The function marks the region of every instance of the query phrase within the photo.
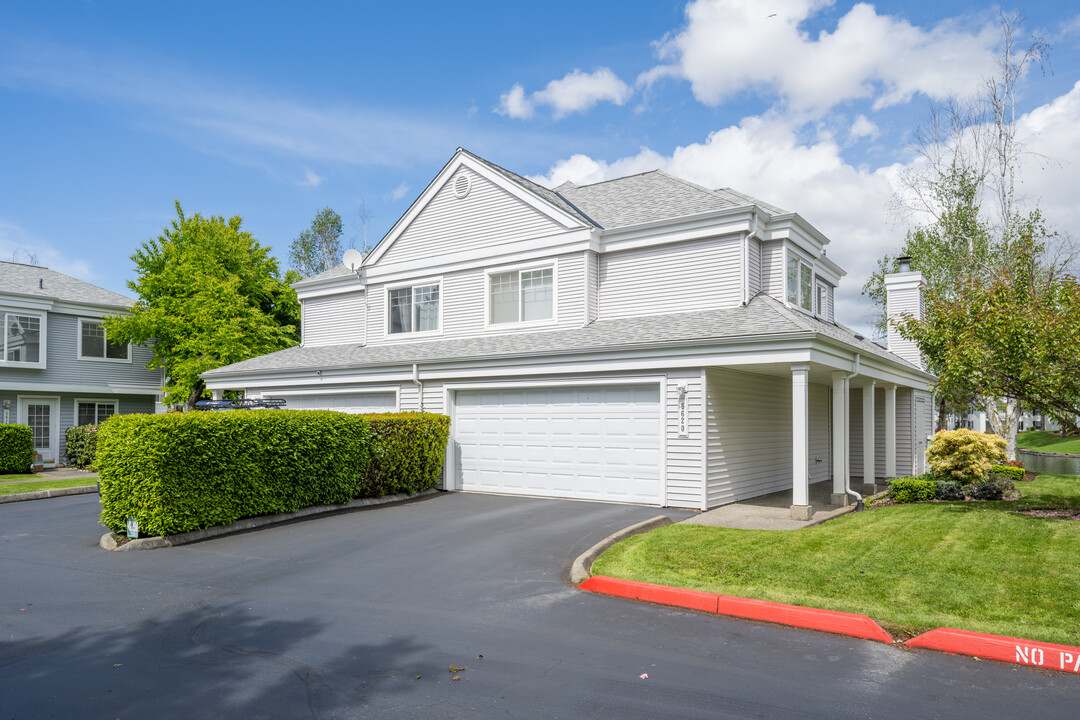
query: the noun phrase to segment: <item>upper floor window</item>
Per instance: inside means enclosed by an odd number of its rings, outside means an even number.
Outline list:
[[[439,331],[439,320],[440,286],[438,283],[399,288],[389,290],[389,333],[394,334]]]
[[[549,320],[553,319],[553,286],[554,276],[553,269],[549,268],[526,270],[518,270],[490,275],[490,324],[496,324]]]
[[[789,255],[787,262],[787,300],[789,304],[799,307],[809,312],[813,312],[812,300],[813,296],[813,275],[811,267],[793,255]]]
[[[130,345],[126,343],[112,343],[107,340],[105,328],[100,321],[80,319],[79,324],[80,329],[78,355],[80,360],[103,360],[125,362],[130,361]]]
[[[2,314],[4,319],[4,342],[3,357],[6,362],[15,363],[27,363],[40,364],[42,360],[41,353],[42,327],[42,316],[10,312]]]

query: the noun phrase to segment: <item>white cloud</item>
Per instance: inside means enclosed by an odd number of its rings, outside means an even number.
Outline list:
[[[385,200],[399,200],[404,197],[411,187],[406,182],[402,181],[396,188],[385,196]]]
[[[524,88],[518,83],[500,97],[500,105],[494,112],[514,118],[523,119],[531,117],[537,105],[552,107],[554,119],[560,119],[572,113],[585,113],[600,102],[609,102],[622,106],[632,95],[634,91],[609,68],[602,67],[591,73],[585,73],[577,68],[560,79],[550,81],[544,89],[533,93],[527,97]]]
[[[526,119],[530,117],[534,114],[534,107],[531,101],[526,97],[524,89],[520,84],[515,84],[510,90],[500,96],[500,104],[495,110],[496,113],[508,116],[515,119]]]
[[[992,72],[995,57],[994,48],[1001,34],[992,23],[973,31],[949,20],[929,29],[913,26],[902,18],[878,14],[872,4],[858,3],[840,18],[832,32],[822,31],[815,39],[800,26],[832,1],[828,0],[772,0],[766,6],[755,0],[697,0],[686,7],[686,28],[659,44],[658,55],[664,63],[640,75],[639,81],[650,84],[659,77],[681,75],[690,81],[693,93],[700,102],[714,106],[739,93],[749,91],[779,94],[794,111],[820,114],[847,100],[872,97],[876,109],[905,102],[918,92],[938,99],[967,92]]]
[[[865,138],[874,139],[878,137],[880,133],[878,126],[864,115],[858,114],[849,131],[849,139],[853,141]]]
[[[311,170],[305,170],[305,175],[304,179],[295,183],[297,186],[304,187],[317,187],[321,185],[325,179],[313,171]]]
[[[731,187],[791,211],[797,212],[831,239],[827,255],[848,271],[838,290],[837,319],[869,333],[869,306],[860,289],[881,256],[897,249],[907,229],[889,212],[903,164],[891,164],[874,169],[854,166],[845,161],[837,141],[826,135],[807,142],[800,138],[797,124],[773,114],[745,118],[739,125],[712,132],[704,142],[678,147],[668,156],[643,147],[637,154],[608,162],[577,154],[558,162],[544,175],[531,179],[553,188],[566,180],[585,184],[659,168],[710,188]],[[1018,136],[1029,153],[1022,174],[1024,181],[1020,189],[1029,208],[1038,204],[1052,227],[1065,231],[1080,225],[1080,206],[1076,202],[1075,188],[1080,186],[1080,122],[1080,81],[1070,92],[1018,119]]]

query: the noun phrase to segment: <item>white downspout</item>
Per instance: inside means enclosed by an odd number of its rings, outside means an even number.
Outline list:
[[[420,379],[418,364],[414,363],[413,365],[412,382],[417,386],[419,395],[419,408],[422,413],[424,410],[423,385]]]
[[[850,435],[845,436],[845,449],[847,456],[845,459],[845,490],[846,494],[853,495],[856,500],[856,512],[864,509],[863,496],[852,489],[850,483],[850,452],[849,441]],[[853,371],[844,377],[845,397],[845,412],[848,422],[850,422],[850,413],[849,408],[850,390],[847,383],[854,377],[860,374],[861,364],[861,357],[860,353],[856,353],[854,363]],[[845,423],[846,429],[849,423]]]

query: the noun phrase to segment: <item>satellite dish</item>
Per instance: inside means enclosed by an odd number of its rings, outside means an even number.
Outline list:
[[[354,271],[362,264],[364,257],[362,253],[355,249],[347,249],[343,255],[343,264],[347,267]]]

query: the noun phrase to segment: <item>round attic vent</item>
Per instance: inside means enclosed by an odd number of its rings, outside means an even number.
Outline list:
[[[469,176],[463,173],[458,175],[454,178],[453,185],[453,192],[455,197],[459,199],[463,199],[469,194],[471,187],[471,180]]]

